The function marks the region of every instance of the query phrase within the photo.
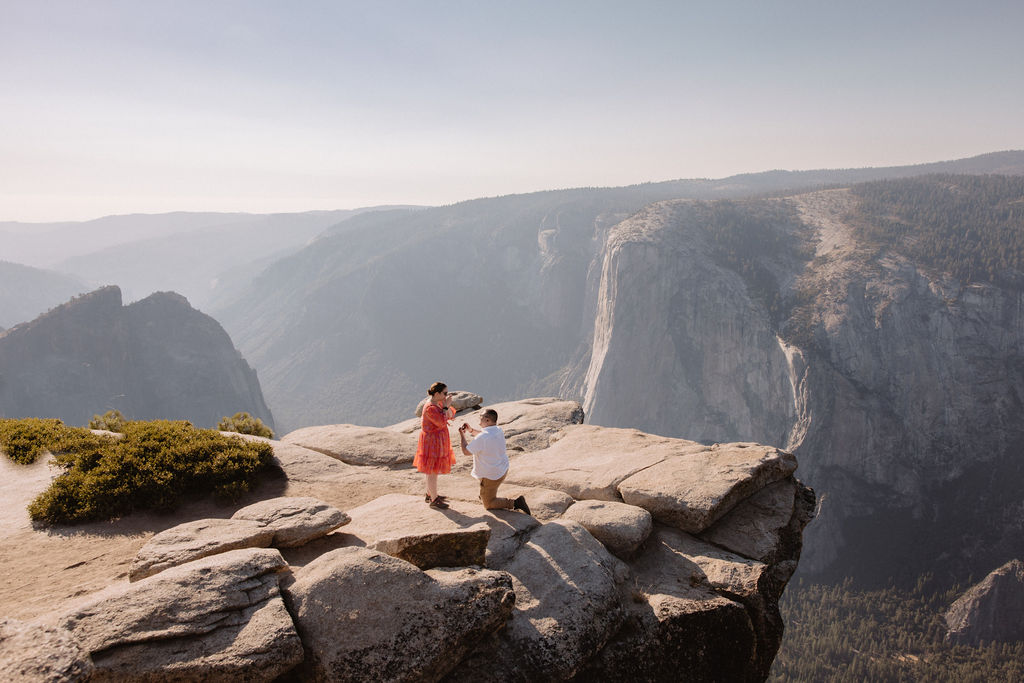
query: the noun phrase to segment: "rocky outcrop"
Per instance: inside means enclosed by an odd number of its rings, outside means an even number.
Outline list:
[[[96,668],[92,680],[336,680],[461,681],[676,680],[683,669],[694,680],[760,681],[766,677],[784,630],[777,604],[801,553],[801,534],[812,513],[814,494],[794,479],[792,455],[754,444],[723,444],[713,447],[626,430],[567,423],[562,401],[527,401],[498,411],[523,426],[548,424],[553,431],[524,443],[545,444],[539,451],[511,453],[511,473],[501,492],[526,496],[537,517],[514,510],[484,510],[466,464],[440,483],[451,507],[441,511],[424,504],[422,476],[407,467],[355,466],[291,443],[272,441],[281,474],[273,488],[284,495],[253,501],[223,518],[188,519],[150,537],[136,552],[130,583],[111,575],[111,586],[39,616],[39,624],[67,631]],[[686,463],[706,484],[681,486],[665,476],[632,481],[658,465]],[[92,541],[83,560],[61,556],[60,571],[83,564],[117,566]],[[22,663],[14,656],[12,666],[32,666],[29,652]],[[642,489],[633,505],[622,500]],[[546,405],[552,412],[546,419],[537,413]]]
[[[579,524],[567,520],[547,523],[537,528],[512,559],[500,567],[513,576],[516,599],[510,621],[500,635],[483,644],[453,671],[450,681],[492,680],[525,681],[549,680],[556,681],[570,679],[619,629],[623,617],[618,586],[627,579],[628,570]]]
[[[422,571],[406,562],[365,548],[344,548],[329,552],[295,573],[284,593],[306,649],[301,679],[313,681],[436,681],[450,671],[473,645],[505,624],[515,599],[509,574],[472,568]]]
[[[641,507],[610,501],[586,500],[574,503],[564,514],[565,518],[579,523],[612,553],[621,559],[629,559],[635,556],[649,536],[653,528],[653,517],[650,512]]]
[[[541,451],[525,454],[516,458],[516,466],[506,481],[528,486],[550,486],[566,492],[577,500],[592,499],[617,501],[622,499],[616,486],[624,480],[663,460],[670,455],[686,455],[704,450],[700,444],[650,435],[637,430],[611,429],[588,425],[557,432],[551,439],[551,445]],[[621,457],[627,451],[631,457]]]
[[[182,524],[155,535],[139,551],[129,571],[129,581],[136,581],[158,573],[166,569],[212,555],[242,548],[259,548],[269,546],[274,536],[274,531],[259,523],[245,520],[204,519]]]
[[[129,581],[135,581],[156,574],[166,569],[205,557],[243,548],[261,548],[270,546],[286,548],[304,545],[348,523],[350,519],[345,513],[314,498],[308,497],[281,497],[258,502],[239,510],[229,519],[204,519],[183,523],[155,535],[139,550],[129,570]]]
[[[415,454],[417,437],[413,434],[402,433],[391,429],[359,426],[346,424],[312,426],[290,432],[281,438],[285,442],[323,453],[351,465],[398,466],[411,464]]]
[[[285,548],[301,546],[321,537],[350,522],[351,518],[340,510],[311,497],[281,497],[258,502],[240,509],[232,516],[232,520],[250,520],[264,526],[274,533],[270,544],[279,548]]]
[[[280,596],[279,574],[288,567],[276,549],[244,549],[218,554],[175,567],[125,587],[115,586],[62,615],[57,624],[71,632],[92,657],[99,680],[191,680],[214,678],[227,681],[270,680],[302,662],[302,644]]]
[[[228,335],[214,319],[192,308],[182,296],[164,291],[123,307],[119,288],[106,287],[72,300],[28,323],[20,324],[0,334],[0,414],[9,417],[57,417],[72,425],[86,425],[93,415],[116,407],[129,419],[185,419],[200,427],[214,427],[223,416],[245,411],[272,426],[272,417],[266,405],[256,375],[234,347]]]
[[[994,571],[954,602],[946,613],[945,618],[948,628],[946,641],[956,644],[975,645],[998,642],[1009,643],[1024,641],[1024,621],[1020,618],[1024,611],[1024,561],[1012,560]]]
[[[405,560],[423,569],[445,566],[484,565],[490,536],[490,529],[481,515],[474,519],[463,516],[454,519],[446,515],[436,515],[434,510],[425,505],[422,497],[391,494],[351,510],[352,523],[345,529],[345,534],[361,545]]]
[[[756,493],[767,485],[785,479],[796,470],[796,459],[790,454],[775,448],[749,444],[716,444],[706,450],[679,458],[667,458],[622,481],[617,488],[625,502],[646,508],[658,520],[692,533],[703,531],[743,500]]]
[[[575,498],[620,501],[646,509],[659,521],[696,533],[704,530],[738,503],[772,483],[789,477],[796,470],[796,460],[792,455],[778,449],[754,444],[731,444],[707,446],[685,440],[651,436],[634,430],[620,430],[589,426],[563,430],[550,448],[521,456],[506,481],[527,485],[541,485],[545,482],[566,491]],[[623,458],[623,452],[631,452],[635,446],[635,457]]]

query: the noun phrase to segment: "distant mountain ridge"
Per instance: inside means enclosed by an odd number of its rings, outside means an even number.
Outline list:
[[[174,293],[160,292],[124,307],[118,287],[107,287],[77,298],[35,319],[0,333],[0,417],[57,417],[72,425],[86,425],[92,416],[115,408],[131,419],[185,419],[200,427],[215,427],[220,418],[245,411],[272,426],[273,418],[265,403],[256,374],[236,350],[226,332],[215,320],[193,309],[183,297]]]
[[[460,379],[492,400],[560,392],[567,371],[588,356],[596,311],[601,253],[607,233],[616,224],[651,203],[669,199],[730,199],[784,193],[791,187],[818,188],[839,183],[931,172],[988,169],[1024,174],[1024,150],[910,167],[749,174],[721,180],[678,180],[616,188],[580,188],[471,200],[449,206],[408,211],[372,211],[336,224],[310,246],[272,264],[232,297],[217,298],[209,312],[224,324],[248,359],[260,370],[262,385],[277,419],[290,430],[304,425],[344,421],[382,425],[404,418],[401,406],[417,400],[433,375]],[[492,321],[485,331],[468,324],[474,316]]]
[[[377,207],[363,209],[270,214],[176,212],[167,214],[111,216],[86,222],[45,224],[0,223],[0,240],[4,245],[4,258],[26,265],[49,268],[83,281],[89,289],[111,284],[119,286],[127,300],[137,300],[155,291],[175,291],[185,296],[198,308],[206,308],[212,298],[231,288],[235,280],[247,282],[247,272],[305,245],[320,232],[344,219]]]
[[[60,273],[7,262],[0,260],[0,329],[31,320],[43,312],[66,301],[71,298],[88,290],[88,286],[80,279]]]

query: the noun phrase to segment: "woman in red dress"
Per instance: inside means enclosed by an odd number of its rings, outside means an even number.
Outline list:
[[[425,474],[427,491],[426,501],[432,507],[445,510],[449,507],[444,497],[437,494],[437,478],[439,474],[448,474],[455,460],[455,456],[451,447],[448,426],[448,421],[454,417],[455,409],[450,405],[451,401],[446,384],[436,381],[428,390],[429,400],[423,408],[417,451],[413,463],[417,470]]]

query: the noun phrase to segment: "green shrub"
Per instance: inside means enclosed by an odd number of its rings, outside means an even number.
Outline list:
[[[263,423],[261,419],[252,417],[248,412],[239,412],[229,418],[223,416],[218,425],[218,430],[232,432],[263,437],[272,439],[274,435],[273,431]]]
[[[103,430],[114,432],[123,432],[127,420],[120,411],[115,409],[108,411],[102,415],[94,415],[88,426],[89,429]]]
[[[271,465],[273,450],[269,444],[225,436],[216,431],[195,429],[189,422],[151,421],[125,422],[122,438],[98,436],[86,429],[65,426],[58,420],[0,420],[0,443],[9,456],[21,462],[31,462],[40,452],[49,451],[54,454],[54,463],[65,471],[54,480],[49,488],[31,502],[28,509],[32,519],[48,523],[74,523],[109,519],[139,510],[169,511],[186,499],[209,495],[226,500],[235,500],[255,485],[259,474]]]
[[[83,450],[94,447],[101,441],[101,437],[94,435],[87,429],[67,426],[59,419],[25,418],[23,419],[0,419],[0,448],[11,460],[23,464],[32,464],[42,453],[51,452],[55,454]]]

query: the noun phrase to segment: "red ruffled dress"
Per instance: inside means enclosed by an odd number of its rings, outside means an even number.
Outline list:
[[[419,472],[427,474],[449,474],[456,459],[451,447],[448,426],[448,421],[455,415],[455,408],[450,408],[445,411],[432,402],[428,402],[423,409],[417,450],[413,464]]]

